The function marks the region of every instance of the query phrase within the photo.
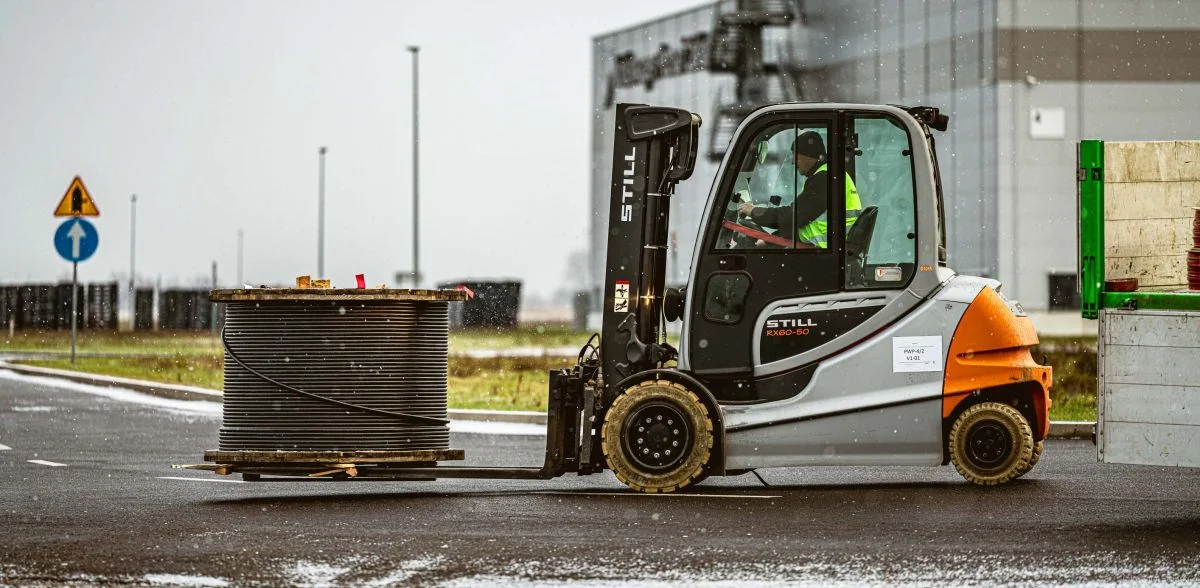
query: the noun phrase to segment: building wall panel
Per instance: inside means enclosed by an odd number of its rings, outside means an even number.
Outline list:
[[[782,64],[790,77],[778,92],[795,91],[788,99],[927,104],[943,108],[952,118],[950,131],[937,135],[945,187],[949,252],[952,266],[959,271],[1003,279],[1006,291],[1034,310],[1048,305],[1048,273],[1075,272],[1074,184],[1075,142],[1080,139],[1131,140],[1200,138],[1200,118],[1191,115],[1200,98],[1200,3],[1153,0],[1116,0],[1100,5],[1076,0],[806,0],[807,20],[773,30],[764,39],[765,61]],[[732,74],[701,71],[609,91],[616,101],[646,102],[687,107],[704,117],[700,153],[707,153],[717,106],[734,95],[736,79]],[[679,47],[682,37],[714,31],[715,13],[711,4],[694,10],[594,39],[594,65],[599,79],[609,74],[616,55],[628,51],[644,59],[662,46]],[[694,175],[672,201],[673,248],[669,257],[668,282],[683,282],[717,164],[703,155]],[[611,105],[605,105],[606,85],[598,79],[594,99],[592,276],[602,274],[611,150]],[[1061,137],[1033,138],[1030,132],[1031,109],[1062,109],[1066,119]]]

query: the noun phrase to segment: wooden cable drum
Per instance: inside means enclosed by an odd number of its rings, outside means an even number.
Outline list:
[[[223,421],[218,437],[221,451],[354,451],[439,450],[448,449],[447,400],[448,302],[464,298],[462,292],[427,290],[246,289],[212,291],[211,300],[228,304],[222,338],[225,347]]]

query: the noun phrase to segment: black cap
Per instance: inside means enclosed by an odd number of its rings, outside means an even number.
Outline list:
[[[817,131],[808,130],[799,134],[794,141],[792,147],[793,153],[805,155],[814,159],[820,159],[826,155],[826,151],[823,140]]]

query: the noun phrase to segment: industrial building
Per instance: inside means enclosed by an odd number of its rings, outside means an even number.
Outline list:
[[[604,269],[614,109],[620,101],[684,107],[703,116],[700,156],[693,178],[681,185],[672,201],[668,284],[684,284],[708,191],[734,128],[756,106],[777,101],[834,101],[936,106],[951,116],[950,130],[936,136],[946,192],[949,261],[956,271],[1001,279],[1006,292],[1031,309],[1077,308],[1076,199],[1076,142],[1087,137],[1114,141],[1197,139],[1200,131],[1200,2],[1165,0],[725,0],[593,38],[593,115],[589,295],[598,301]]]

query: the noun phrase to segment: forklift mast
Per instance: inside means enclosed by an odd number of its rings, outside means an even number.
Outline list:
[[[610,210],[601,335],[601,364],[605,405],[617,395],[616,385],[629,376],[674,358],[677,352],[660,339],[660,319],[665,283],[665,267],[668,242],[669,200],[677,183],[690,177],[696,160],[698,131],[701,121],[699,116],[681,109],[619,103],[616,108],[613,161],[610,189]]]

